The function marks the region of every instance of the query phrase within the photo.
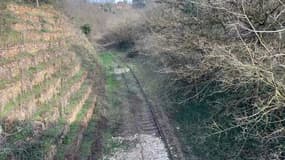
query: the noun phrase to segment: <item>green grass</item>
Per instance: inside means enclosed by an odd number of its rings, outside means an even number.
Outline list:
[[[16,127],[15,127],[9,130],[9,132],[13,133],[17,133],[12,135],[8,137],[7,138],[7,142],[8,140],[9,144],[13,144],[18,141],[21,140],[25,139],[28,135],[32,135],[33,133],[32,127],[31,123],[27,122],[28,121],[24,121],[22,122],[18,122],[13,125],[18,126]]]
[[[9,79],[1,78],[0,85],[0,89],[4,89],[10,85],[11,85],[16,82],[20,80],[22,75],[29,79],[32,79],[34,75],[38,72],[42,71],[50,66],[52,61],[53,62],[59,64],[61,59],[62,58],[54,57],[48,60],[50,61],[47,62],[43,62],[37,65],[38,66],[33,66],[29,68],[26,71],[25,69],[21,75],[19,74],[14,76],[13,79]],[[6,59],[6,61],[2,61],[2,65],[4,62],[5,64],[9,62],[6,62],[9,60],[10,62],[16,60],[20,60],[20,58],[24,58],[38,56],[35,54],[28,53],[19,54],[22,55],[16,58],[10,59]],[[47,52],[44,52],[40,54],[44,54]],[[1,62],[0,60],[0,64],[1,66]],[[3,59],[5,59],[4,57]]]
[[[6,29],[4,30],[6,31],[1,31],[0,34],[0,48],[8,48],[6,47],[11,46],[18,43],[22,41],[22,34],[9,28],[8,28]]]
[[[63,129],[66,124],[64,121],[59,121],[58,123],[54,124],[54,126],[44,131],[43,133],[37,141],[32,143],[27,143],[30,145],[34,145],[38,143],[40,143],[37,148],[29,153],[31,155],[27,158],[34,157],[36,154],[41,153],[43,154],[41,155],[45,155],[48,151],[50,149],[51,145],[57,144],[58,142],[57,140],[59,139],[61,134],[62,134]],[[35,160],[39,160],[44,159],[41,157],[37,157],[39,158],[35,158]]]
[[[0,90],[4,89],[10,85],[20,80],[20,76],[18,75],[14,77],[12,78],[14,79],[9,80],[5,79],[1,79],[0,82]]]
[[[117,132],[120,126],[121,125],[117,123],[123,120],[121,120],[122,111],[121,107],[125,97],[120,94],[122,93],[127,92],[121,80],[118,79],[117,75],[114,74],[114,68],[121,63],[116,62],[118,61],[117,53],[108,52],[104,52],[99,55],[99,62],[102,67],[103,67],[106,77],[106,82],[105,86],[106,90],[106,94],[108,103],[108,111],[107,115],[109,122],[109,127],[105,132],[104,130],[103,141],[103,151],[104,155],[109,155],[113,153],[116,149],[124,149],[129,146],[125,145],[127,144],[122,143],[117,140],[113,138]]]
[[[45,15],[36,15],[39,17],[40,21],[40,23],[45,24],[49,24],[49,23],[44,16]]]
[[[66,123],[66,120],[62,116],[55,125],[54,123],[55,126],[50,128],[43,132],[41,136],[40,145],[38,149],[31,152],[29,156],[29,157],[33,156],[38,153],[35,152],[45,153],[49,148],[52,144],[56,144],[56,139],[60,134],[63,128]],[[89,108],[92,104],[92,100],[89,98],[84,105],[82,109],[79,114],[78,114],[75,122],[70,126],[70,130],[67,138],[64,139],[64,143],[68,144],[68,143],[72,142],[72,137],[74,138],[80,126],[79,122],[83,119],[87,112]],[[9,144],[13,144],[15,142],[24,140],[24,142],[27,137],[32,137],[33,133],[31,127],[28,127],[31,121],[30,120],[28,124],[22,126],[25,130],[22,131],[9,137]],[[71,105],[75,104],[76,100],[78,104],[79,100],[80,101],[77,96],[78,92],[74,94],[73,99],[70,100],[73,102]],[[81,95],[83,95],[84,91],[79,91]],[[9,147],[13,148],[13,145]],[[41,107],[45,107],[47,106],[43,106]],[[66,146],[65,144],[62,146]],[[26,153],[22,153],[20,154],[24,154]],[[16,127],[19,128],[19,127],[20,126]],[[32,145],[34,144],[29,144]]]
[[[12,130],[9,130],[9,133],[14,133],[7,137],[7,142],[10,142],[4,144],[3,148],[0,149],[0,160],[6,160],[8,155],[13,155],[18,158],[15,159],[29,159],[38,160],[43,159],[43,153],[39,149],[42,145],[41,141],[38,142],[33,144],[29,142],[26,138],[32,136],[33,134],[33,128],[31,122],[27,121],[23,121],[21,122],[17,122],[13,124],[14,126]],[[24,142],[26,139],[26,143],[21,143],[20,147],[18,142]]]
[[[5,9],[6,10],[1,11],[0,16],[0,25],[3,26],[9,26],[18,22],[19,20],[12,12]],[[3,29],[2,27],[1,29]]]
[[[40,95],[44,89],[54,83],[58,80],[58,77],[54,77],[45,81],[41,84],[34,86],[32,90],[26,93],[24,93],[16,97],[15,99],[10,101],[9,103],[4,106],[4,108],[3,112],[0,113],[0,118],[2,118],[9,113],[14,109],[17,107],[19,107],[22,102],[26,102],[31,99],[35,97],[41,96]]]
[[[97,55],[96,55],[94,50],[85,48],[84,46],[76,45],[71,45],[69,49],[71,51],[75,53],[80,58],[83,69],[84,68],[88,71],[89,75],[88,77],[92,77],[92,73],[94,73],[94,71],[97,67]],[[74,42],[69,42],[72,43]]]
[[[81,87],[78,92],[72,95],[70,100],[69,102],[69,106],[67,107],[66,108],[64,112],[65,115],[68,115],[72,113],[72,111],[77,104],[78,106],[78,104],[82,99],[85,94],[86,94],[87,90],[88,89],[90,85],[88,83],[84,83]]]
[[[38,64],[40,65],[34,66],[33,66],[29,68],[26,70],[24,70],[22,74],[20,74],[19,74],[12,78],[14,79],[1,79],[0,84],[0,89],[4,89],[9,86],[16,82],[18,82],[21,78],[22,75],[26,78],[28,79],[32,79],[35,74],[48,68],[51,64],[50,60],[49,62],[45,62]],[[53,59],[56,61],[53,63],[60,63],[60,59],[56,58],[58,59]]]
[[[36,55],[34,53],[24,52],[22,53],[21,53],[16,56],[7,58],[8,57],[1,57],[0,62],[0,66],[2,66],[9,63],[16,61],[18,61],[25,58],[31,58]]]
[[[120,86],[120,82],[116,79],[115,75],[107,75],[107,80],[106,84],[107,92],[113,92],[117,90]]]
[[[60,145],[59,150],[57,156],[58,159],[64,159],[64,153],[66,153],[66,149],[68,149],[77,136],[80,128],[81,127],[81,123],[84,117],[86,116],[87,112],[92,105],[93,100],[93,96],[90,96],[87,100],[83,106],[83,108],[81,110],[78,114],[76,118],[75,122],[73,122],[70,126],[70,130],[68,134],[66,136],[64,140],[62,145]]]
[[[112,138],[115,136],[113,136],[111,131],[104,132],[107,134],[104,134],[105,143],[104,144],[104,151],[103,151],[105,155],[110,155],[116,151],[118,149],[126,150],[129,146],[129,145],[123,142],[120,142],[119,140]]]
[[[112,53],[108,52],[103,52],[105,53],[101,53],[100,56],[99,55],[101,65],[105,67],[105,68],[112,67],[114,64],[114,59],[115,61],[114,57],[115,58]]]
[[[29,100],[34,97],[40,96],[40,95],[44,89],[54,83],[60,78],[65,77],[67,76],[70,70],[69,67],[65,67],[69,71],[67,71],[63,69],[59,72],[56,73],[52,75],[52,77],[46,80],[42,83],[35,86],[29,91],[18,96],[14,99],[4,106],[4,108],[3,112],[0,113],[0,118],[2,118],[10,112],[15,108],[19,106],[22,102],[25,102]],[[35,69],[33,69],[28,72],[35,72]],[[39,66],[43,69],[46,68],[43,66]],[[60,59],[57,59],[57,61],[60,61]]]
[[[33,137],[33,141],[28,140],[25,138],[31,137],[34,135],[33,134],[31,126],[31,122],[28,122],[17,127],[18,128],[20,127],[24,129],[19,132],[9,137],[9,143],[6,143],[4,147],[5,147],[7,151],[0,150],[0,159],[6,160],[7,156],[11,154],[18,157],[18,159],[27,159],[38,160],[42,160],[44,156],[47,152],[52,144],[56,144],[58,139],[61,134],[63,129],[66,124],[64,121],[58,121],[58,122],[48,129],[43,132],[39,137]],[[23,142],[20,147],[14,143],[12,142]]]
[[[80,151],[81,159],[83,160],[87,160],[89,155],[91,155],[91,148],[94,141],[94,136],[95,136],[94,132],[96,132],[96,121],[95,116],[96,116],[98,115],[93,115],[92,119],[91,119],[85,132],[84,131],[84,136],[80,147]]]
[[[28,75],[30,77],[40,71],[42,71],[46,69],[50,66],[52,65],[50,64],[56,63],[58,64],[60,63],[60,59],[56,59],[55,62],[50,63],[52,62],[48,61],[50,62],[46,62],[39,64],[40,65],[30,67],[26,72],[25,75]]]
[[[48,30],[43,28],[42,27],[41,32],[46,33],[51,32]]]
[[[72,77],[70,78],[72,79],[67,80],[66,83],[64,83],[62,87],[62,91],[66,92],[71,86],[80,80],[81,80],[81,79],[86,72],[82,69],[77,72],[79,73],[77,73]],[[64,93],[63,93],[59,95],[64,95]]]
[[[108,93],[110,93],[116,91],[120,86],[120,80],[119,82],[116,78],[116,75],[113,74],[114,66],[116,64],[115,61],[116,57],[110,52],[103,52],[105,53],[101,53],[99,57],[99,62],[103,67],[105,71],[106,77],[106,88]]]
[[[7,45],[11,46],[9,45],[17,43],[20,41],[21,41],[21,33],[15,31],[11,29],[11,25],[16,23],[19,21],[15,15],[11,12],[4,9],[4,10],[0,12],[0,48],[3,48],[7,46]]]
[[[11,86],[15,85],[13,84],[20,81],[21,79],[21,74],[20,76],[19,74],[15,76],[11,79],[1,79],[0,84],[0,90],[2,90],[10,86]],[[36,71],[30,72],[32,71],[27,70],[29,71],[24,72],[23,75],[27,75],[29,77],[27,78],[32,78],[33,74],[37,73],[36,72]],[[39,70],[38,71],[42,71],[40,70]],[[34,66],[33,68],[35,68]]]
[[[25,39],[24,40],[21,32],[13,31],[12,29],[11,31],[7,30],[6,29],[5,33],[1,33],[0,31],[0,48],[6,49],[12,46],[15,46],[20,45],[24,43],[26,43],[24,44],[40,42],[45,43],[56,43],[59,41],[66,40],[71,37],[70,36],[68,37],[60,36],[56,39],[52,40],[47,40],[41,39],[36,41],[32,38],[34,37],[28,37]],[[52,32],[45,29],[44,30],[36,31],[40,33],[37,34],[48,33],[46,32],[50,33]]]
[[[21,152],[16,148],[12,146],[13,150],[13,154],[20,154],[26,157],[31,158],[37,160],[42,158],[42,156],[36,156],[39,155],[43,155],[47,152],[51,145],[56,144],[56,140],[60,134],[64,125],[66,125],[66,120],[64,116],[59,119],[59,121],[54,126],[45,131],[41,136],[39,140],[36,140],[37,143],[26,142],[25,138],[33,136],[30,134],[26,134],[22,136],[20,135],[14,135],[17,137],[14,141],[22,140],[27,143],[23,148],[30,152],[29,153]],[[62,87],[58,94],[56,95],[48,102],[39,107],[40,108],[32,117],[31,122],[39,119],[42,113],[49,112],[53,107],[57,106],[61,95],[65,94],[72,85],[79,81],[86,72],[84,70],[80,70],[77,74],[72,77],[68,78],[63,83]],[[71,96],[70,104],[66,107],[67,109],[65,113],[69,114],[74,106],[81,100],[80,97],[82,97],[87,90],[86,90],[89,85],[87,80],[79,90]],[[86,106],[89,105],[90,107],[90,101],[87,101],[83,108],[77,116],[77,120],[71,127],[71,132],[68,139],[71,139],[75,134],[79,126],[76,122],[80,119],[84,118],[87,110]],[[73,67],[69,66],[62,69],[61,70],[62,73],[57,73],[56,76],[67,77]],[[38,148],[35,150],[30,150],[28,146],[35,146]],[[36,69],[31,69],[32,72]],[[76,66],[75,62],[73,66]],[[36,92],[41,92],[40,90]],[[6,143],[9,144],[11,143]]]
[[[79,81],[82,77],[84,73],[83,69],[82,71],[81,69],[77,74],[69,79],[66,80],[61,87],[61,88],[58,94],[53,97],[52,99],[41,106],[39,108],[35,114],[33,114],[32,119],[33,120],[38,120],[42,119],[42,115],[47,112],[49,112],[52,108],[57,107],[58,107],[61,96],[66,94],[67,93],[69,88],[74,84]]]

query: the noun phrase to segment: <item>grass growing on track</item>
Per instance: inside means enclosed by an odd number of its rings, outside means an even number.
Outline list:
[[[100,54],[100,59],[101,65],[102,63],[104,67],[109,67],[113,65],[114,63],[114,58],[115,58],[112,54],[111,52],[105,52],[103,53]]]
[[[100,63],[103,67],[105,71],[106,77],[106,88],[109,93],[114,91],[118,89],[120,85],[119,81],[117,80],[115,75],[112,73],[114,69],[115,64],[116,66],[115,59],[116,57],[110,52],[103,52],[105,53],[101,53],[99,57],[100,59],[99,61]]]
[[[123,102],[125,97],[123,96],[125,91],[124,85],[125,84],[121,82],[119,75],[114,74],[114,69],[120,65],[117,61],[119,59],[116,55],[117,53],[108,52],[104,52],[99,55],[99,62],[101,66],[102,66],[106,76],[106,82],[105,86],[106,90],[106,99],[108,103],[107,110],[108,114],[107,112],[108,117],[107,118],[109,121],[109,126],[107,130],[105,132],[103,136],[103,140],[104,146],[103,151],[104,155],[111,155],[114,151],[118,149],[123,149],[127,146],[123,144],[117,140],[112,137],[116,137],[118,131],[120,127],[122,120],[122,108]]]

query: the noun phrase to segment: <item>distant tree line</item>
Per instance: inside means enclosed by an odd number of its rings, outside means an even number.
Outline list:
[[[19,0],[19,2],[24,2],[34,4],[38,7],[41,5],[39,4],[46,3],[44,4],[51,3],[52,3],[56,1],[57,0]]]

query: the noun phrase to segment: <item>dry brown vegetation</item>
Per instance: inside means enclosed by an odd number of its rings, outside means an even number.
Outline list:
[[[134,24],[133,22],[138,19],[139,14],[130,6],[122,9],[118,8],[111,4],[91,4],[81,0],[63,0],[63,10],[68,16],[72,18],[76,25],[79,27],[84,26],[82,25],[87,24],[91,26],[91,33],[89,39],[94,42],[98,40],[104,34],[111,32],[115,33],[116,31],[120,32],[121,29],[125,29],[125,27],[130,26],[125,24]],[[113,41],[111,39],[115,37],[110,37],[109,41]],[[124,35],[126,37],[130,37],[132,36]],[[132,29],[131,27],[127,29]]]
[[[81,137],[86,131],[95,107],[96,98],[94,82],[96,63],[95,53],[94,49],[85,36],[82,34],[71,25],[66,17],[52,6],[41,3],[40,7],[35,7],[25,1],[0,1],[0,111],[0,160],[13,159],[31,159],[35,160],[40,159],[64,159],[64,154],[69,155],[70,152],[79,155],[78,149],[85,139]],[[85,150],[91,149],[87,147]]]

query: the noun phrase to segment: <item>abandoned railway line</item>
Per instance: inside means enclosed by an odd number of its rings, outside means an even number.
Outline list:
[[[131,75],[139,89],[139,90],[143,97],[145,102],[146,102],[147,106],[142,112],[138,115],[137,120],[142,133],[145,134],[149,134],[157,136],[162,139],[168,153],[168,156],[170,160],[174,160],[174,157],[171,151],[170,145],[168,143],[166,137],[163,132],[159,122],[158,123],[158,118],[156,115],[154,107],[150,100],[147,96],[140,82],[132,68],[130,66],[126,65],[129,70]]]
[[[125,72],[122,72],[121,76],[124,84],[130,94],[138,94],[141,99],[144,102],[138,102],[136,103],[141,103],[145,104],[140,106],[139,108],[135,107],[139,105],[135,105],[131,106],[133,110],[137,110],[134,114],[134,119],[136,126],[136,131],[138,135],[148,135],[159,138],[162,142],[164,146],[167,153],[168,157],[169,160],[180,159],[184,159],[182,155],[181,154],[177,154],[177,147],[172,144],[169,143],[172,142],[166,138],[170,137],[165,134],[168,134],[166,130],[163,130],[163,128],[161,124],[161,121],[159,121],[158,110],[151,100],[147,95],[142,85],[133,68],[126,63],[125,64],[123,58],[119,57],[116,58],[115,63],[119,66],[123,66]],[[144,150],[144,145],[140,143],[141,150]],[[146,159],[143,155],[141,159]]]

